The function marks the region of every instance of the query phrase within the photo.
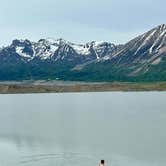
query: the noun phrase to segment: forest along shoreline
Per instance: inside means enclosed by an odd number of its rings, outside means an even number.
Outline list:
[[[3,94],[8,94],[27,93],[54,93],[73,92],[95,92],[124,91],[166,91],[166,82],[149,82],[151,83],[143,82],[138,83],[132,82],[84,82],[80,82],[60,81],[24,81],[20,82],[10,81],[6,81],[4,82],[0,82],[0,93]]]

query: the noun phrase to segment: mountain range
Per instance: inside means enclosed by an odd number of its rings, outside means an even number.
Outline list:
[[[83,81],[103,81],[107,82],[118,81],[134,81],[138,82],[149,81],[166,81],[166,25],[162,24],[124,44],[117,45],[109,42],[100,42],[94,41],[84,44],[77,44],[61,39],[52,39],[54,38],[41,39],[36,42],[31,41],[27,39],[23,40],[13,40],[10,46],[0,48],[0,81],[11,80],[60,80]]]

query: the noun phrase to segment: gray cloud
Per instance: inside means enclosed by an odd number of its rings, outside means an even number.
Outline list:
[[[0,21],[1,29],[0,33],[2,42],[10,40],[13,38],[21,37],[25,37],[34,39],[39,38],[43,36],[50,36],[63,37],[74,41],[78,41],[101,40],[106,40],[113,41],[121,43],[127,41],[135,35],[139,34],[153,27],[166,22],[165,15],[166,17],[166,9],[165,11],[166,1],[164,0],[104,0],[69,0],[71,1],[63,0],[31,0],[27,1],[19,0],[15,0],[11,1],[7,0],[1,3],[0,12]]]

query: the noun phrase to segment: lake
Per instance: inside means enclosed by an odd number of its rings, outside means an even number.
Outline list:
[[[6,95],[0,95],[0,166],[86,166],[98,166],[101,159],[105,159],[107,166],[165,166],[166,164],[166,113],[166,92],[109,92],[105,93],[73,93],[51,94],[28,94]]]

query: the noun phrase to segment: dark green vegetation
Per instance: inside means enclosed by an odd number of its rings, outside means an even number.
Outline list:
[[[119,65],[112,63],[110,61],[100,62],[102,63],[97,63],[94,65],[87,65],[86,67],[79,71],[75,71],[68,75],[71,80],[87,81],[91,81],[104,82],[102,81],[111,82],[117,81],[120,82],[151,82],[162,81],[166,81],[166,58],[163,58],[161,62],[159,64],[155,65],[148,65],[148,69],[146,72],[142,71],[135,75],[131,75],[131,74],[133,71],[134,68],[129,62],[127,67],[127,65]],[[146,65],[145,68],[147,67]],[[141,69],[144,70],[146,69]]]
[[[59,62],[60,63],[44,62],[36,63],[36,62],[29,64],[23,63],[17,64],[17,66],[11,64],[6,66],[1,64],[0,69],[0,80],[4,81],[7,80],[15,80],[19,81],[24,80],[54,80],[58,79],[63,80],[77,81],[98,82],[115,82],[113,81],[122,82],[147,82],[166,81],[166,58],[164,58],[159,64],[155,65],[150,65],[147,72],[145,74],[144,72],[136,75],[129,75],[131,74],[133,70],[125,66],[119,66],[115,64],[111,64],[111,62],[109,61],[101,62],[103,63],[90,64],[85,67],[81,70],[73,70],[71,69],[75,66],[71,63]]]
[[[131,76],[127,74],[131,71],[129,69],[125,68],[121,68],[114,66],[110,67],[109,62],[100,63],[95,65],[90,65],[86,66],[83,70],[79,71],[69,71],[72,66],[73,65],[67,64],[69,65],[59,63],[55,65],[51,63],[48,63],[40,64],[40,66],[37,64],[32,65],[20,64],[16,67],[12,66],[12,65],[2,69],[2,66],[0,66],[0,80],[4,80],[2,81],[9,80],[19,80],[17,81],[26,80],[54,80],[58,79],[65,80],[77,81],[106,82],[112,82],[116,81],[121,82],[148,82],[153,81],[151,82],[162,81],[166,81],[166,61],[164,61],[160,64],[155,66],[151,66],[148,72],[141,74],[137,76]]]
[[[50,62],[34,62],[30,63],[20,63],[16,65],[9,64],[7,65],[1,65],[0,68],[0,80],[5,81],[10,81],[14,80],[18,81],[25,80],[46,80],[50,79],[54,80],[58,78],[59,78],[60,75],[63,79],[67,71],[67,69],[71,68],[72,65],[70,64],[66,64],[63,62],[55,63],[57,64]]]

